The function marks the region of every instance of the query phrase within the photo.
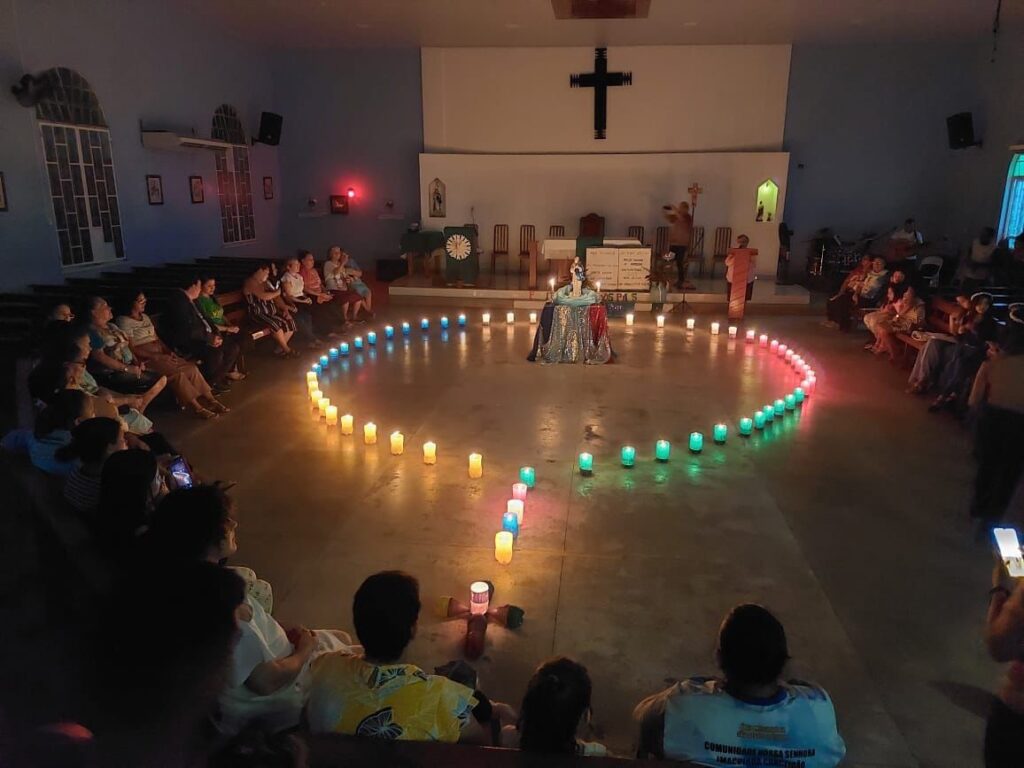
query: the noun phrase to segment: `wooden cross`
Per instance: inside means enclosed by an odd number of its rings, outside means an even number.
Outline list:
[[[698,197],[704,191],[698,182],[693,182],[687,190],[691,196],[691,214],[695,210]]]
[[[627,86],[632,84],[632,72],[607,72],[607,48],[595,48],[595,71],[591,73],[570,74],[570,87],[575,88],[590,87],[594,88],[594,125],[595,139],[602,140],[606,138],[605,133],[607,122],[607,87]]]

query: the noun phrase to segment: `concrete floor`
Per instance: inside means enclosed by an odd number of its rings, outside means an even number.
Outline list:
[[[538,366],[525,361],[534,330],[524,322],[483,328],[476,322],[443,342],[436,324],[426,340],[419,332],[337,372],[326,394],[357,422],[375,421],[382,440],[373,448],[311,420],[304,382],[308,361],[256,360],[256,373],[227,397],[234,412],[212,424],[171,416],[160,421],[203,474],[238,482],[239,564],[249,565],[274,585],[278,618],[312,627],[350,627],[350,598],[364,576],[384,568],[404,568],[420,578],[425,611],[408,659],[428,668],[458,656],[464,625],[441,622],[433,613],[434,598],[451,593],[465,600],[471,580],[493,580],[497,603],[512,602],[526,608],[526,624],[520,631],[489,630],[487,655],[478,663],[482,690],[516,704],[535,665],[552,654],[570,654],[586,664],[594,677],[594,730],[613,750],[628,754],[634,741],[630,709],[643,696],[689,674],[713,672],[714,637],[723,614],[738,601],[761,601],[779,614],[790,636],[793,676],[817,680],[833,694],[851,765],[979,767],[984,710],[1000,670],[987,660],[980,640],[991,561],[987,548],[973,544],[964,512],[972,471],[965,431],[902,393],[904,374],[860,351],[862,340],[825,331],[810,317],[753,318],[748,324],[794,342],[819,371],[819,390],[799,414],[762,436],[710,447],[694,458],[683,450],[690,430],[709,432],[715,420],[734,421],[795,385],[793,370],[741,342],[713,341],[704,327],[688,338],[675,315],[662,333],[644,316],[632,330],[613,320],[613,340],[620,357],[614,366]],[[539,482],[528,500],[524,527],[511,566],[497,565],[492,540],[520,464],[535,464]],[[636,443],[642,458],[631,472],[617,466],[620,444]],[[654,440],[662,436],[674,443],[671,463],[650,462]],[[595,476],[581,479],[573,460],[582,449],[596,456]],[[485,455],[483,480],[467,479],[466,456],[473,450]],[[406,434],[407,455],[390,457],[386,437],[395,428]],[[439,444],[439,464],[423,466],[418,446],[429,438]],[[376,325],[404,319],[394,307]]]

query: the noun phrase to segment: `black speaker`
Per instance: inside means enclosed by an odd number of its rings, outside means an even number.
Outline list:
[[[261,143],[274,146],[279,145],[283,119],[281,115],[274,113],[266,112],[262,112],[257,140]]]
[[[947,118],[947,126],[949,145],[950,149],[961,149],[977,145],[974,136],[973,117],[971,112],[963,112],[952,115]]]

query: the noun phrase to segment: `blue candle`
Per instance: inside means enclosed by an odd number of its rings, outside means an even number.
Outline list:
[[[401,327],[403,336],[410,336],[410,324],[407,322],[402,322]]]
[[[315,373],[320,374],[322,371],[322,367],[319,363],[315,363],[314,365],[313,363],[312,369]]]
[[[326,367],[329,363],[329,359],[327,355],[322,355],[319,359],[319,363],[322,367]]]
[[[448,329],[449,325],[449,320],[447,316],[442,316],[440,320],[440,325],[441,329]]]
[[[422,318],[420,324],[421,330],[425,331],[429,330],[429,320],[426,318]]]
[[[670,456],[671,448],[669,441],[665,440],[657,440],[655,448],[655,459],[662,462],[667,462]]]
[[[367,334],[367,341],[370,346],[375,346],[377,341],[377,335],[375,331],[369,331]]]
[[[519,472],[520,481],[526,484],[529,489],[534,488],[536,481],[536,472],[534,467],[530,466],[522,466]]]
[[[765,419],[766,423],[771,423],[774,418],[774,409],[773,405],[769,404],[762,409],[762,413]]]
[[[502,530],[512,533],[513,538],[517,538],[519,534],[519,524],[518,517],[515,512],[505,512],[502,517]]]
[[[356,336],[353,343],[356,350],[362,350],[364,346],[363,340],[361,336]]]
[[[579,469],[581,474],[588,475],[593,473],[593,455],[587,452],[580,452],[578,459]]]
[[[753,419],[754,427],[758,430],[763,430],[766,422],[764,414],[762,411],[755,411],[753,415]]]
[[[742,417],[739,421],[739,434],[742,436],[750,436],[753,428],[753,422],[751,418],[747,417]]]
[[[385,338],[390,340],[394,338],[394,328],[390,325],[385,325]]]
[[[794,410],[796,405],[795,395],[791,394],[786,394],[784,400],[786,410]]]
[[[346,357],[349,355],[350,347],[348,342],[343,342],[339,345],[340,347],[340,354],[342,357]]]
[[[796,404],[802,404],[805,398],[805,393],[803,387],[797,387],[793,393],[795,400]]]
[[[635,447],[630,445],[626,445],[621,447],[621,462],[623,467],[633,467],[635,463],[636,453]]]
[[[715,443],[722,444],[726,442],[728,431],[727,425],[723,423],[714,424],[713,431],[713,438]]]
[[[784,414],[785,408],[785,402],[782,398],[774,400],[774,412],[776,416],[780,416]]]
[[[691,452],[700,453],[703,447],[703,434],[699,432],[691,432],[689,438],[689,448]]]
[[[465,314],[459,313],[457,320],[459,327],[466,327],[467,319]]]
[[[337,360],[339,356],[339,350],[333,347],[329,349],[329,356],[331,360]]]

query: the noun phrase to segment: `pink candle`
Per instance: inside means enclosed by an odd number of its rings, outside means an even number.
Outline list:
[[[512,485],[513,499],[524,501],[526,500],[528,487],[525,483],[516,483]]]
[[[762,348],[767,348],[768,346],[769,339],[766,334],[762,334],[759,338],[759,346]]]
[[[773,339],[770,344],[770,353],[776,353],[779,347],[779,343],[777,340]]]
[[[788,348],[786,344],[780,344],[777,348],[777,352],[778,356],[782,357],[785,355]]]
[[[786,361],[792,363],[794,356],[792,349],[788,349],[785,354]]]

